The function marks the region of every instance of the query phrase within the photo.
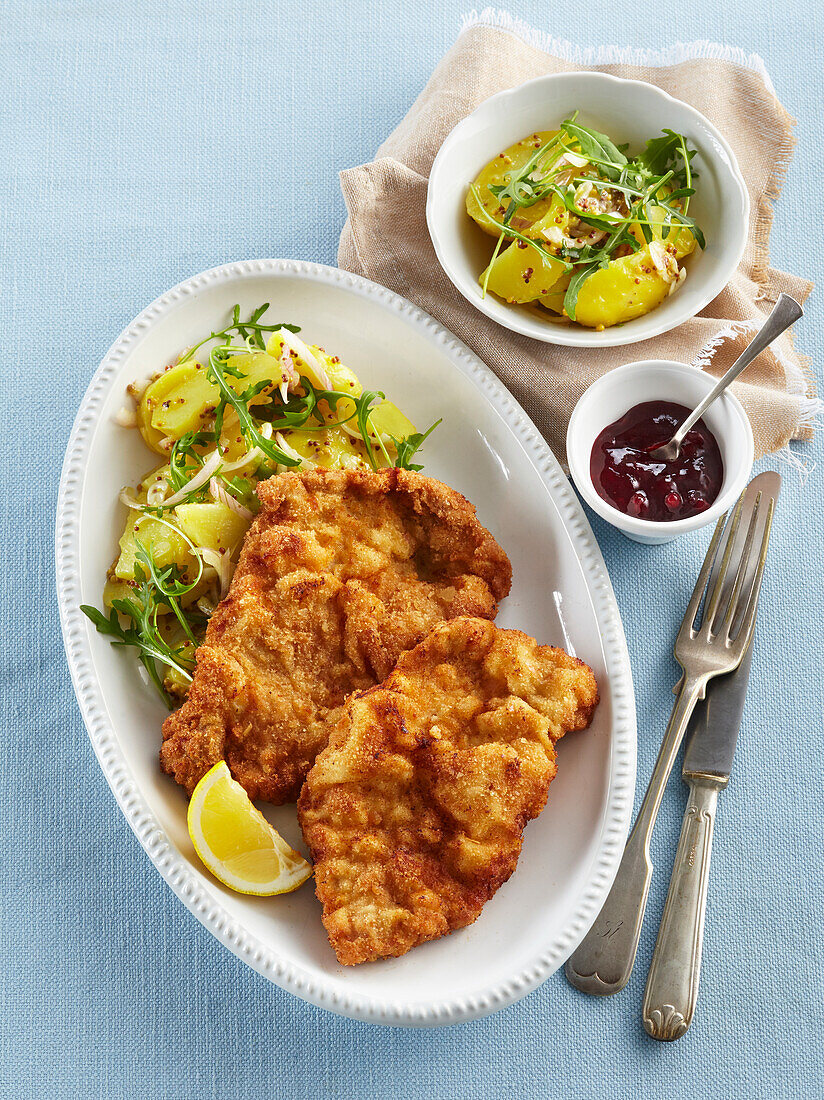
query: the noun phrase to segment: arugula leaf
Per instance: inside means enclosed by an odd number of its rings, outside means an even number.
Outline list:
[[[81,605],[80,609],[94,624],[98,632],[108,637],[112,644],[119,647],[132,647],[138,650],[138,655],[153,683],[169,709],[173,709],[173,702],[163,686],[163,680],[157,666],[158,662],[166,663],[165,654],[148,639],[144,639],[135,627],[125,628],[120,625],[119,615],[124,614],[134,623],[140,620],[141,613],[132,601],[118,600],[113,602],[121,605],[122,610],[114,606],[108,619],[98,609],[88,605]]]
[[[368,457],[373,470],[378,468],[369,436],[370,432],[369,418],[373,410],[371,406],[379,399],[384,400],[386,395],[381,391],[366,391],[356,399],[357,407],[355,416],[359,432],[363,440]],[[383,448],[380,433],[376,432],[379,442]]]
[[[183,579],[178,566],[174,563],[161,570],[157,566],[151,554],[140,541],[136,539],[136,561],[134,571],[135,579],[139,582],[146,581],[155,588],[154,599],[159,606],[164,604],[170,608],[179,622],[185,634],[195,647],[198,643],[180,606],[179,599],[194,588],[199,581],[203,570],[202,558],[196,554],[199,567],[195,580],[187,584]],[[178,528],[172,528],[179,533]],[[144,575],[143,568],[147,571]]]
[[[242,395],[237,395],[227,382],[224,372],[226,353],[235,353],[237,349],[229,346],[212,349],[209,359],[208,376],[216,382],[227,405],[231,406],[237,414],[241,433],[250,447],[257,447],[274,463],[290,467],[300,466],[300,460],[292,457],[259,432],[249,411],[246,394],[257,389],[254,385]]]
[[[229,342],[233,333],[241,335],[244,340],[253,340],[256,348],[263,350],[265,346],[262,337],[262,333],[272,333],[280,329],[286,329],[295,333],[299,332],[301,327],[281,322],[270,324],[261,324],[261,318],[269,307],[267,303],[254,310],[247,321],[242,322],[240,318],[240,308],[238,304],[233,307],[231,323],[224,330],[215,331],[194,345],[178,358],[178,364],[186,362],[192,359],[199,348],[213,340],[218,340],[225,344]]]
[[[442,422],[442,417],[435,422],[423,433],[415,433],[407,437],[400,439],[390,436],[396,451],[396,459],[393,465],[397,468],[418,471],[424,469],[422,465],[411,463],[411,459],[420,449],[425,440]]]
[[[608,261],[604,258],[578,268],[571,279],[564,296],[564,309],[571,320],[576,320],[576,306],[578,295],[582,286],[587,279],[598,270],[607,266]]]
[[[604,175],[611,179],[617,180],[623,167],[627,165],[627,158],[608,136],[567,119],[561,125],[561,129],[578,142],[582,155],[602,169]]]
[[[671,130],[664,130],[661,135],[648,141],[643,152],[636,157],[636,163],[643,167],[650,175],[655,176],[663,175],[671,165],[674,158],[680,147],[679,135]]]
[[[157,629],[156,610],[149,610],[140,599],[119,598],[112,601],[112,609],[109,617],[90,605],[81,605],[81,611],[92,621],[98,632],[108,637],[112,644],[119,647],[130,647],[138,650],[138,656],[157,690],[170,710],[176,705],[164,688],[162,674],[159,666],[167,666],[174,669],[184,678],[190,680],[194,665],[193,659],[187,656],[182,649],[173,649],[164,640]],[[124,628],[119,620],[122,615],[132,624]]]

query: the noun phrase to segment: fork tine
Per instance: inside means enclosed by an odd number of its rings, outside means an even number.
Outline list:
[[[735,650],[743,654],[752,637],[761,585],[766,562],[768,545],[776,501],[775,497],[771,496],[766,505],[766,513],[756,569],[752,585],[749,591],[740,627],[733,642]]]
[[[715,633],[729,636],[731,624],[738,605],[743,583],[747,572],[756,529],[760,519],[759,510],[763,495],[759,490],[754,500],[751,513],[733,582],[732,590],[728,601],[725,605],[726,609],[721,625]]]
[[[723,590],[730,560],[743,509],[744,493],[739,497],[732,514],[726,533],[724,550],[714,586],[708,596],[701,624],[702,630],[705,626],[711,631]]]
[[[716,525],[713,535],[678,634],[679,639],[687,632],[691,638],[693,634],[693,625],[701,603],[710,573],[714,564],[718,546],[729,514],[725,513],[721,516]]]

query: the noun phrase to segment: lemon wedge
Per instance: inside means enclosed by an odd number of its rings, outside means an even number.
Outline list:
[[[187,818],[189,834],[197,854],[213,875],[230,888],[240,893],[263,896],[269,896],[293,891],[309,878],[312,872],[311,866],[299,853],[292,849],[254,806],[242,786],[233,779],[225,761],[221,761],[203,776],[195,788],[189,804]]]

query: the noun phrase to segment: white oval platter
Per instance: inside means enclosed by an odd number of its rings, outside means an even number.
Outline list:
[[[527,416],[486,367],[446,330],[412,304],[375,284],[333,268],[287,260],[255,260],[228,264],[192,277],[156,300],[117,339],[91,381],[75,421],[62,472],[56,527],[57,586],[65,646],[80,710],[101,766],[127,820],[158,870],[192,913],[231,951],[277,985],[321,1007],[362,1020],[405,1026],[437,1026],[479,1017],[519,999],[546,979],[571,954],[594,920],[616,872],[628,828],[635,780],[635,710],[630,668],[621,621],[602,558],[580,505],[556,460]],[[328,944],[311,884],[284,897],[261,899],[231,893],[201,867],[187,835],[185,794],[160,770],[157,758],[164,707],[144,680],[133,654],[112,648],[78,610],[81,603],[100,605],[103,578],[114,556],[124,517],[117,493],[153,465],[139,437],[115,423],[129,382],[147,377],[227,318],[236,301],[244,312],[267,300],[272,318],[302,325],[304,337],[338,353],[368,387],[384,389],[420,427],[444,417],[422,453],[426,472],[465,493],[512,559],[515,584],[496,621],[572,650],[594,668],[602,696],[592,728],[559,743],[559,770],[544,813],[527,827],[519,868],[471,926],[393,960],[351,968],[339,966]],[[303,848],[293,806],[263,809],[291,843]]]

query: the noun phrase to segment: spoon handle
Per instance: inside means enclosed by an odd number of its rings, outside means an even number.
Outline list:
[[[781,293],[773,309],[758,332],[729,369],[681,425],[670,441],[680,446],[687,433],[700,418],[712,402],[741,374],[744,369],[782,333],[803,315],[802,307],[789,295]]]

